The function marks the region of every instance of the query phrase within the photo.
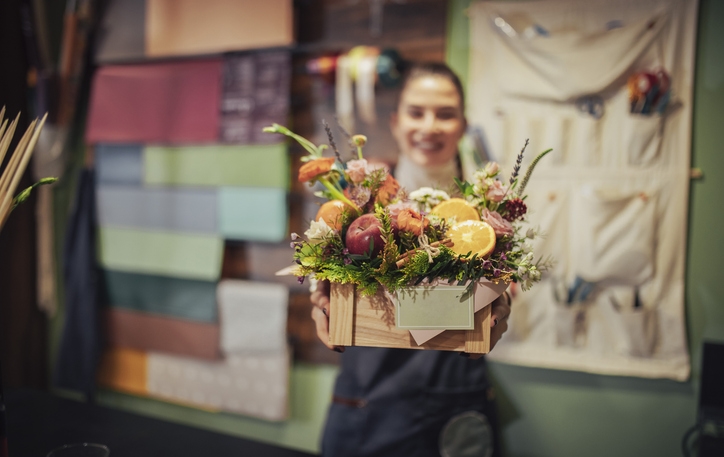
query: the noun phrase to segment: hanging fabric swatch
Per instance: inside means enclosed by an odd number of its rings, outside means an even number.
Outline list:
[[[287,46],[293,43],[293,9],[291,0],[246,0],[242,2],[234,0],[208,0],[201,2],[194,0],[146,0],[146,54],[150,57],[184,56],[206,54],[211,54],[250,49]]]
[[[219,232],[225,239],[267,242],[279,242],[285,240],[288,235],[288,224],[287,193],[285,189],[253,187],[221,187],[219,191],[218,201],[219,207]]]
[[[225,143],[246,144],[260,144],[281,142],[283,137],[264,133],[263,128],[274,123],[284,125],[288,122],[291,70],[291,57],[288,51],[272,51],[230,55],[224,56],[223,83],[221,107],[221,124],[220,141]]]
[[[267,353],[286,351],[286,327],[289,289],[279,284],[225,279],[219,282],[217,293],[221,332],[221,348],[225,355],[236,354],[254,351]]]
[[[144,183],[148,185],[185,186],[211,186],[260,187],[289,189],[289,161],[286,144],[280,143],[271,145],[252,145],[242,146],[220,145],[177,147],[167,147],[145,146],[144,151]]]
[[[105,292],[104,304],[116,307],[159,315],[202,322],[212,323],[217,322],[218,317],[216,299],[216,282],[176,278],[164,276],[115,271],[106,269],[103,273]]]
[[[141,60],[145,58],[145,18],[146,0],[110,0],[106,2],[104,14],[100,27],[101,32],[97,34],[95,46],[95,62],[99,64],[105,64],[124,61]]]
[[[156,397],[199,407],[236,413],[271,421],[279,421],[287,419],[289,415],[289,383],[291,355],[289,349],[261,354],[243,354],[227,356],[223,361],[213,362],[152,352],[148,353],[148,377],[147,384],[149,394]]]
[[[98,384],[101,386],[128,393],[139,395],[148,395],[148,356],[146,352],[131,348],[109,347],[104,350],[98,371]]]
[[[100,184],[97,188],[98,222],[101,227],[120,227],[170,231],[184,233],[215,234],[219,232],[217,210],[218,192],[214,189],[195,188],[145,187]]]
[[[219,325],[215,323],[207,323],[174,318],[113,307],[109,307],[105,313],[105,320],[108,344],[115,347],[130,348],[143,351],[154,351],[204,359],[220,359],[221,355],[219,343]]]
[[[94,146],[94,164],[96,172],[98,184],[117,184],[140,185],[143,181],[143,149],[141,145],[127,144],[121,144],[117,145],[101,143]]]
[[[222,59],[207,59],[202,60],[101,67],[95,74],[92,87],[86,135],[86,143],[106,142],[130,142],[173,144],[188,143],[211,143],[218,140],[219,129]]]
[[[219,279],[223,252],[223,239],[216,235],[207,235],[185,234],[162,231],[153,231],[123,228],[100,227],[99,231],[98,258],[101,265],[109,269],[137,273],[153,274],[181,278],[213,281]]]

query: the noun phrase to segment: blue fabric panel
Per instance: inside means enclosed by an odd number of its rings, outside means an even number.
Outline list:
[[[228,239],[251,241],[280,242],[286,238],[288,229],[287,218],[288,214],[285,189],[271,188],[261,188],[221,187],[219,191],[219,211],[221,236]]]
[[[98,144],[95,146],[94,159],[98,183],[131,184],[141,185],[143,179],[143,165],[142,146],[131,144]]]
[[[98,185],[97,196],[99,225],[167,230],[177,232],[218,233],[217,214],[217,190],[211,189],[168,187],[159,187],[147,188],[132,186],[114,185]]]
[[[217,283],[213,281],[194,280],[123,272],[105,269],[103,272],[105,281],[105,303],[112,306],[162,315],[192,320],[212,323],[217,321],[216,289]]]

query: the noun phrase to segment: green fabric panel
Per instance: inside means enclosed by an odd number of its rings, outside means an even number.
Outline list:
[[[217,321],[216,288],[217,282],[175,278],[155,275],[140,274],[108,270],[104,270],[105,303],[112,306],[166,316],[211,323]]]
[[[100,227],[99,232],[99,259],[102,266],[114,270],[202,280],[217,280],[220,275],[224,244],[223,239],[217,236],[183,234],[166,232]]]
[[[145,146],[144,151],[144,183],[156,185],[260,187],[289,189],[289,162],[286,143],[267,145],[216,145],[184,147]]]
[[[286,191],[282,189],[256,188],[247,187],[243,188],[234,188],[226,187],[219,189],[218,204],[219,230],[226,239],[230,239],[250,241],[279,242],[284,240],[288,237],[287,208],[287,198]]]

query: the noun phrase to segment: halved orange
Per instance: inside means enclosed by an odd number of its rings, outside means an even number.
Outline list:
[[[480,217],[477,210],[465,200],[461,198],[451,198],[436,205],[430,212],[446,220],[450,224],[457,222],[470,221],[468,220],[479,221]]]
[[[464,255],[471,251],[473,255],[478,253],[478,257],[484,257],[493,252],[496,244],[496,236],[492,226],[486,222],[480,221],[469,220],[454,224],[447,232],[447,237],[451,239],[454,244],[451,248],[457,255]]]

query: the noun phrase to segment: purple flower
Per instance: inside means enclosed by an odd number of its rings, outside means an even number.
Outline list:
[[[498,277],[500,276],[501,272],[501,270],[497,268],[493,270],[493,276],[497,278]]]
[[[296,240],[300,238],[300,236],[296,233],[292,232],[291,234],[291,238],[292,240]]]
[[[299,284],[303,284],[304,282],[305,277],[304,276],[301,276],[297,277],[297,280]]]
[[[484,269],[488,270],[492,268],[492,264],[489,260],[485,260],[483,263],[483,269]]]
[[[352,263],[352,261],[349,257],[345,257],[344,262],[345,265],[348,265]]]

